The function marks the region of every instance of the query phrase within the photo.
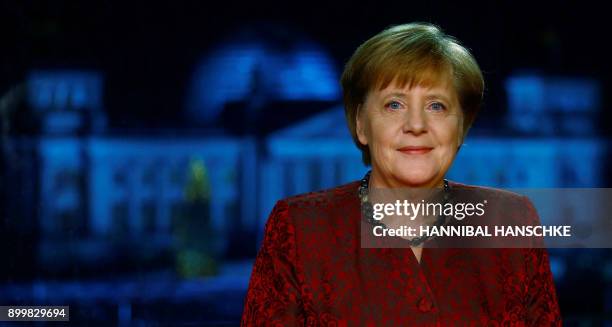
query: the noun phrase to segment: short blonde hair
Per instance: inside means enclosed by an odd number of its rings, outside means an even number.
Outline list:
[[[394,79],[400,86],[431,85],[452,74],[453,83],[464,115],[463,136],[467,134],[482,104],[484,85],[483,75],[476,61],[469,51],[454,38],[443,33],[439,27],[426,23],[411,23],[391,27],[374,36],[359,46],[347,63],[341,78],[346,119],[354,141],[361,151],[364,164],[371,165],[371,159],[368,147],[359,142],[356,132],[356,121],[359,105],[364,102],[368,92],[376,88],[385,89]]]

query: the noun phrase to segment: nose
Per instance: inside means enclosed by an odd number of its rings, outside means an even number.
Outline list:
[[[419,110],[415,108],[410,108],[412,109],[406,111],[405,113],[403,125],[403,133],[410,133],[415,135],[419,135],[427,131],[427,120],[425,116],[425,112],[423,110]]]

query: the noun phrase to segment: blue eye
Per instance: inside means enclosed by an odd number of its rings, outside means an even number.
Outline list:
[[[447,108],[441,103],[439,102],[435,102],[431,104],[430,107],[432,111],[443,111]]]
[[[387,104],[387,107],[392,110],[398,110],[402,108],[402,104],[397,101],[392,101]]]

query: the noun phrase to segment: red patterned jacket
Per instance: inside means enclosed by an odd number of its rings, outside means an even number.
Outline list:
[[[521,249],[464,249],[423,248],[420,264],[409,248],[360,248],[360,204],[357,192],[359,183],[355,182],[332,189],[293,197],[277,202],[266,224],[263,243],[255,261],[246,298],[242,320],[242,326],[450,326],[557,326],[562,324],[546,248]],[[451,188],[471,188],[533,207],[527,198],[508,192],[450,182]],[[536,210],[527,210],[533,215],[537,218]]]

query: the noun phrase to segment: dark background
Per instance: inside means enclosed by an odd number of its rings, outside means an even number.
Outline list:
[[[235,3],[228,5],[196,1],[186,2],[80,2],[62,1],[34,2],[5,2],[0,9],[2,16],[1,27],[3,44],[0,86],[5,89],[33,68],[68,67],[75,66],[102,70],[107,78],[106,103],[112,126],[166,125],[169,121],[181,125],[176,113],[183,107],[185,93],[193,68],[209,48],[240,27],[267,22],[275,23],[304,33],[323,45],[340,68],[359,44],[377,32],[391,25],[413,21],[425,21],[440,25],[446,32],[456,37],[472,50],[485,74],[487,85],[486,105],[480,118],[493,121],[503,113],[505,105],[502,81],[510,73],[518,69],[531,70],[549,74],[576,74],[595,77],[602,82],[604,91],[610,83],[609,46],[609,31],[607,11],[597,2],[558,1],[553,3],[531,1],[466,3],[451,1],[365,3],[326,2],[319,5],[307,2]],[[605,104],[610,102],[607,92],[603,92]],[[609,112],[604,110],[604,122],[609,120]],[[603,124],[602,131],[609,132],[608,125]]]
[[[467,3],[456,1],[433,1],[385,3],[236,2],[18,1],[3,1],[0,5],[0,96],[8,94],[17,87],[26,85],[30,73],[37,71],[87,70],[99,72],[104,78],[103,111],[108,120],[103,137],[132,137],[153,142],[169,135],[193,135],[203,141],[212,140],[209,136],[236,137],[231,127],[221,132],[213,126],[192,120],[184,112],[195,69],[211,51],[240,31],[250,30],[261,37],[270,37],[277,47],[298,38],[314,41],[331,57],[338,77],[344,64],[359,44],[388,26],[415,21],[431,22],[458,39],[473,52],[485,75],[486,87],[485,104],[471,132],[472,136],[501,140],[514,137],[546,142],[552,137],[562,141],[566,135],[543,135],[537,131],[519,132],[508,126],[509,103],[505,83],[510,76],[523,72],[551,78],[559,77],[584,78],[596,81],[600,88],[600,104],[594,113],[589,131],[581,131],[581,135],[602,143],[604,153],[599,163],[604,169],[596,172],[597,182],[591,184],[519,185],[526,187],[605,187],[612,184],[609,168],[610,104],[609,11],[596,2],[576,1],[537,2],[529,1]],[[237,325],[253,257],[257,250],[263,228],[261,219],[244,239],[230,240],[229,249],[218,259],[221,267],[214,277],[178,278],[172,267],[175,259],[167,248],[150,261],[151,252],[145,248],[134,254],[126,254],[128,236],[112,245],[110,251],[117,254],[110,264],[90,265],[68,259],[52,269],[40,263],[45,237],[38,226],[45,210],[41,185],[45,162],[30,141],[48,138],[30,112],[22,91],[14,97],[13,115],[3,116],[3,159],[0,163],[3,207],[2,254],[7,259],[0,286],[0,304],[70,304],[75,322],[147,325],[155,323]],[[609,249],[551,250],[551,257],[564,268],[553,265],[563,317],[567,324],[585,326],[609,324],[612,307],[612,261]],[[265,117],[272,126],[285,126],[297,120],[279,112]],[[197,203],[178,211],[194,217],[208,208]],[[285,188],[287,194],[319,187],[311,183]],[[78,238],[88,226],[67,230],[66,239]],[[579,163],[583,155],[579,146],[569,156]],[[91,181],[86,177],[79,177],[77,184],[86,189]],[[265,142],[265,133],[254,138],[257,146]],[[262,166],[254,166],[254,177],[261,178]],[[268,153],[256,147],[258,157],[266,157]],[[510,185],[499,180],[491,186],[504,187]],[[252,210],[265,213],[267,204]],[[259,180],[257,188],[269,186]],[[78,217],[89,217],[85,209]]]

